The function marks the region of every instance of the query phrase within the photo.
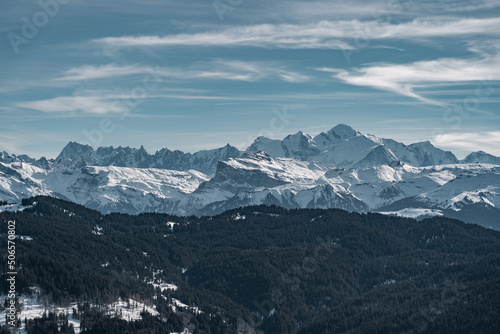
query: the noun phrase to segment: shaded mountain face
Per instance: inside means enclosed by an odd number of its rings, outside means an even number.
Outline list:
[[[460,162],[453,154],[436,148],[429,142],[406,145],[395,141],[362,134],[346,125],[339,125],[314,137],[300,132],[278,140],[260,137],[243,153],[229,145],[218,149],[202,151],[193,154],[163,149],[151,155],[144,148],[102,147],[94,150],[91,146],[70,142],[55,160],[40,159],[11,155],[4,152],[0,154],[0,201],[17,204],[21,199],[36,195],[47,195],[69,200],[106,213],[115,211],[133,214],[150,211],[182,215],[211,215],[242,206],[255,205],[277,205],[287,208],[339,208],[356,212],[379,211],[386,214],[415,217],[446,216],[500,230],[496,217],[500,211],[500,158],[476,151]]]

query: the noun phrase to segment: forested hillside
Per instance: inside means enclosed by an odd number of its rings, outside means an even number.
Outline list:
[[[500,233],[477,226],[439,217],[419,221],[376,214],[360,214],[337,210],[302,209],[291,210],[270,206],[249,207],[230,211],[214,217],[180,217],[151,213],[134,216],[123,214],[104,215],[76,204],[48,197],[36,197],[24,201],[24,212],[0,212],[0,248],[7,249],[7,220],[15,220],[17,237],[17,294],[28,294],[37,286],[47,302],[62,306],[77,302],[75,317],[81,319],[81,333],[152,333],[181,332],[186,328],[198,333],[488,333],[500,333]],[[142,313],[142,320],[127,321],[104,314],[101,309],[119,299],[133,298],[156,310],[157,314]],[[25,322],[29,333],[74,332],[59,315],[48,314],[44,317]],[[7,294],[7,253],[1,251],[2,295]],[[161,284],[174,284],[177,289],[162,289]],[[185,306],[171,307],[180,300]]]

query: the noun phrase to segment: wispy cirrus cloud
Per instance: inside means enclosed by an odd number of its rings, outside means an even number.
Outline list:
[[[422,0],[417,2],[406,2],[404,5],[404,9],[407,11],[420,14],[440,12],[468,12],[489,9],[495,8],[500,6],[500,0],[444,0],[440,1],[428,0]]]
[[[375,17],[380,17],[384,18],[402,15],[426,16],[439,14],[444,15],[454,15],[461,12],[465,12],[469,15],[474,11],[478,11],[492,9],[500,6],[500,0],[442,0],[438,1],[432,0],[408,1],[368,0],[345,1],[319,0],[314,1],[291,1],[281,2],[277,1],[274,5],[275,10],[270,10],[250,13],[250,17],[255,21],[262,17],[280,18],[284,16],[298,21],[302,21],[338,18],[343,19],[348,18],[372,19]],[[246,19],[242,13],[241,18]]]
[[[190,79],[206,78],[213,79],[248,81],[256,81],[266,79],[275,79],[288,82],[302,82],[310,80],[308,76],[286,68],[287,67],[273,62],[254,61],[250,62],[231,60],[218,59],[210,62],[204,62],[194,65],[189,70],[167,69],[164,72],[166,76],[172,76],[181,79],[185,78]]]
[[[221,80],[247,81],[251,82],[266,79],[290,82],[302,82],[310,80],[308,76],[286,68],[285,66],[271,62],[256,61],[250,62],[234,60],[215,59],[217,60],[195,63],[183,68],[159,67],[155,68],[155,75],[162,77],[173,79],[198,79]],[[88,65],[72,68],[64,72],[54,80],[59,81],[77,81],[116,78],[131,75],[143,75],[148,74],[151,70],[143,66],[137,65],[127,65],[108,64],[98,66]]]
[[[74,96],[65,96],[48,99],[18,103],[16,106],[22,108],[26,108],[48,113],[61,113],[65,112],[72,113],[76,112],[85,114],[104,115],[112,113],[122,113],[125,111],[124,106],[117,103],[116,96],[94,95],[76,95]]]
[[[137,65],[129,65],[121,66],[114,64],[108,64],[104,65],[97,66],[89,65],[85,65],[77,67],[72,68],[64,72],[60,77],[56,78],[57,81],[76,81],[107,78],[114,77],[118,77],[136,74],[142,74],[147,73],[145,68]]]
[[[500,156],[500,131],[491,131],[493,132],[477,133],[468,133],[460,132],[436,135],[433,141],[438,146],[453,150],[474,151],[482,150],[494,155]]]
[[[463,18],[439,16],[424,18],[418,18],[409,22],[394,24],[378,20],[361,21],[357,20],[322,21],[313,23],[299,24],[264,24],[249,26],[229,27],[224,29],[198,33],[159,36],[155,35],[137,36],[107,37],[91,40],[91,44],[98,45],[108,48],[153,47],[184,46],[244,46],[293,49],[354,49],[349,40],[358,38],[369,39],[401,39],[458,36],[478,34],[500,36],[500,31],[491,27],[500,26],[500,18]]]
[[[130,109],[129,102],[134,104],[141,101],[157,99],[162,100],[195,100],[218,101],[229,101],[234,100],[238,101],[248,99],[248,97],[228,96],[212,94],[208,94],[209,92],[164,88],[154,92],[140,96],[135,95],[131,96],[130,92],[116,93],[111,93],[107,91],[87,91],[68,96],[63,96],[47,99],[30,101],[18,103],[14,107],[35,110],[43,113],[62,114],[69,117],[74,116],[83,116],[87,115],[92,116],[119,115],[129,115]],[[255,99],[260,99],[260,97],[255,97]]]
[[[500,80],[500,54],[484,55],[483,56],[474,58],[444,58],[428,61],[419,61],[407,64],[383,64],[371,65],[355,69],[349,70],[330,68],[319,68],[320,71],[332,73],[332,76],[350,85],[363,86],[367,86],[382,90],[393,91],[400,94],[418,99],[428,103],[440,105],[446,105],[443,102],[427,98],[417,92],[417,89],[422,89],[437,84],[449,84],[479,82],[494,81]]]

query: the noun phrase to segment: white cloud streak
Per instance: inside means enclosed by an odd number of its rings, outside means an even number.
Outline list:
[[[160,36],[151,35],[145,36],[134,36],[108,37],[92,40],[91,43],[108,48],[153,47],[184,46],[244,46],[293,49],[351,49],[355,48],[349,40],[362,38],[367,39],[401,39],[460,36],[478,34],[500,36],[500,30],[491,28],[500,25],[500,18],[461,18],[437,16],[424,19],[418,18],[409,22],[397,24],[393,24],[379,20],[363,21],[356,20],[344,21],[323,21],[315,23],[299,24],[267,24],[239,27],[230,27],[222,30],[198,33]]]
[[[411,12],[420,13],[418,14],[424,13],[423,14],[431,12],[431,13],[442,12],[468,12],[480,10],[489,9],[495,8],[500,6],[500,0],[443,0],[439,1],[431,0],[421,0],[417,2],[408,2],[404,4],[405,10]]]
[[[299,22],[311,20],[339,18],[344,19],[348,18],[369,19],[376,17],[394,17],[400,15],[405,17],[414,16],[426,16],[439,14],[442,15],[452,15],[463,12],[470,16],[473,11],[492,9],[500,6],[500,0],[421,0],[417,1],[389,0],[349,0],[345,1],[325,0],[301,1],[276,1],[271,4],[267,0],[265,6],[258,6],[254,13],[231,13],[231,15],[238,15],[242,20],[246,20],[250,17],[254,22],[262,18],[282,19],[284,15],[288,20],[292,19]],[[264,7],[265,11],[259,10]]]
[[[156,70],[156,74],[162,77],[178,79],[198,79],[221,80],[248,81],[248,82],[257,81],[265,79],[273,79],[282,81],[295,83],[308,81],[309,77],[305,75],[289,70],[284,67],[272,62],[248,62],[218,59],[213,61],[199,63],[183,68],[160,67]],[[99,66],[86,65],[70,69],[66,71],[59,77],[54,80],[59,81],[70,81],[79,82],[83,80],[92,80],[112,78],[117,78],[129,75],[145,75],[149,73],[147,68],[137,65],[126,65],[122,66],[114,64],[108,64]]]
[[[460,132],[454,133],[442,134],[435,136],[433,142],[438,146],[453,150],[476,151],[481,150],[485,151],[496,156],[500,156],[500,131],[492,131],[494,132],[476,133],[466,133]]]
[[[97,66],[88,65],[72,68],[64,72],[62,76],[55,80],[62,81],[76,81],[107,78],[124,76],[136,74],[143,74],[147,73],[146,69],[141,67],[137,65],[133,65],[121,66],[114,64],[109,64],[105,65]]]
[[[96,96],[70,96],[58,97],[50,99],[18,103],[16,107],[26,108],[48,113],[77,112],[88,114],[101,115],[116,113],[122,113],[125,111],[124,106],[119,104],[117,101],[105,96],[94,95]]]
[[[339,79],[348,84],[360,86],[367,86],[382,90],[393,91],[402,95],[412,97],[431,104],[444,105],[442,102],[425,98],[414,90],[420,88],[424,88],[437,84],[447,84],[481,82],[490,86],[493,84],[487,82],[500,80],[500,54],[489,55],[482,58],[461,59],[455,58],[445,58],[429,61],[420,61],[408,64],[383,64],[363,67],[349,71],[340,69],[328,68],[321,68],[318,70],[332,73],[332,76]]]

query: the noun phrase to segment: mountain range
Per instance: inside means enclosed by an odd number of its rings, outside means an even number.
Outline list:
[[[259,137],[243,152],[228,144],[222,148],[197,152],[193,154],[165,148],[150,155],[142,146],[138,149],[126,147],[100,147],[94,150],[91,146],[70,142],[55,159],[33,159],[25,155],[11,155],[5,152],[0,153],[0,201],[11,203],[0,210],[14,210],[22,198],[40,195],[46,195],[72,201],[103,212],[121,212],[135,214],[148,211],[182,215],[211,215],[242,206],[266,204],[292,208],[338,208],[358,212],[375,211],[387,214],[418,218],[433,216],[446,216],[500,230],[500,158],[480,151],[472,153],[460,161],[453,153],[436,148],[429,141],[406,145],[397,141],[360,133],[349,126],[341,124],[314,137],[301,132],[286,137],[282,140]]]

